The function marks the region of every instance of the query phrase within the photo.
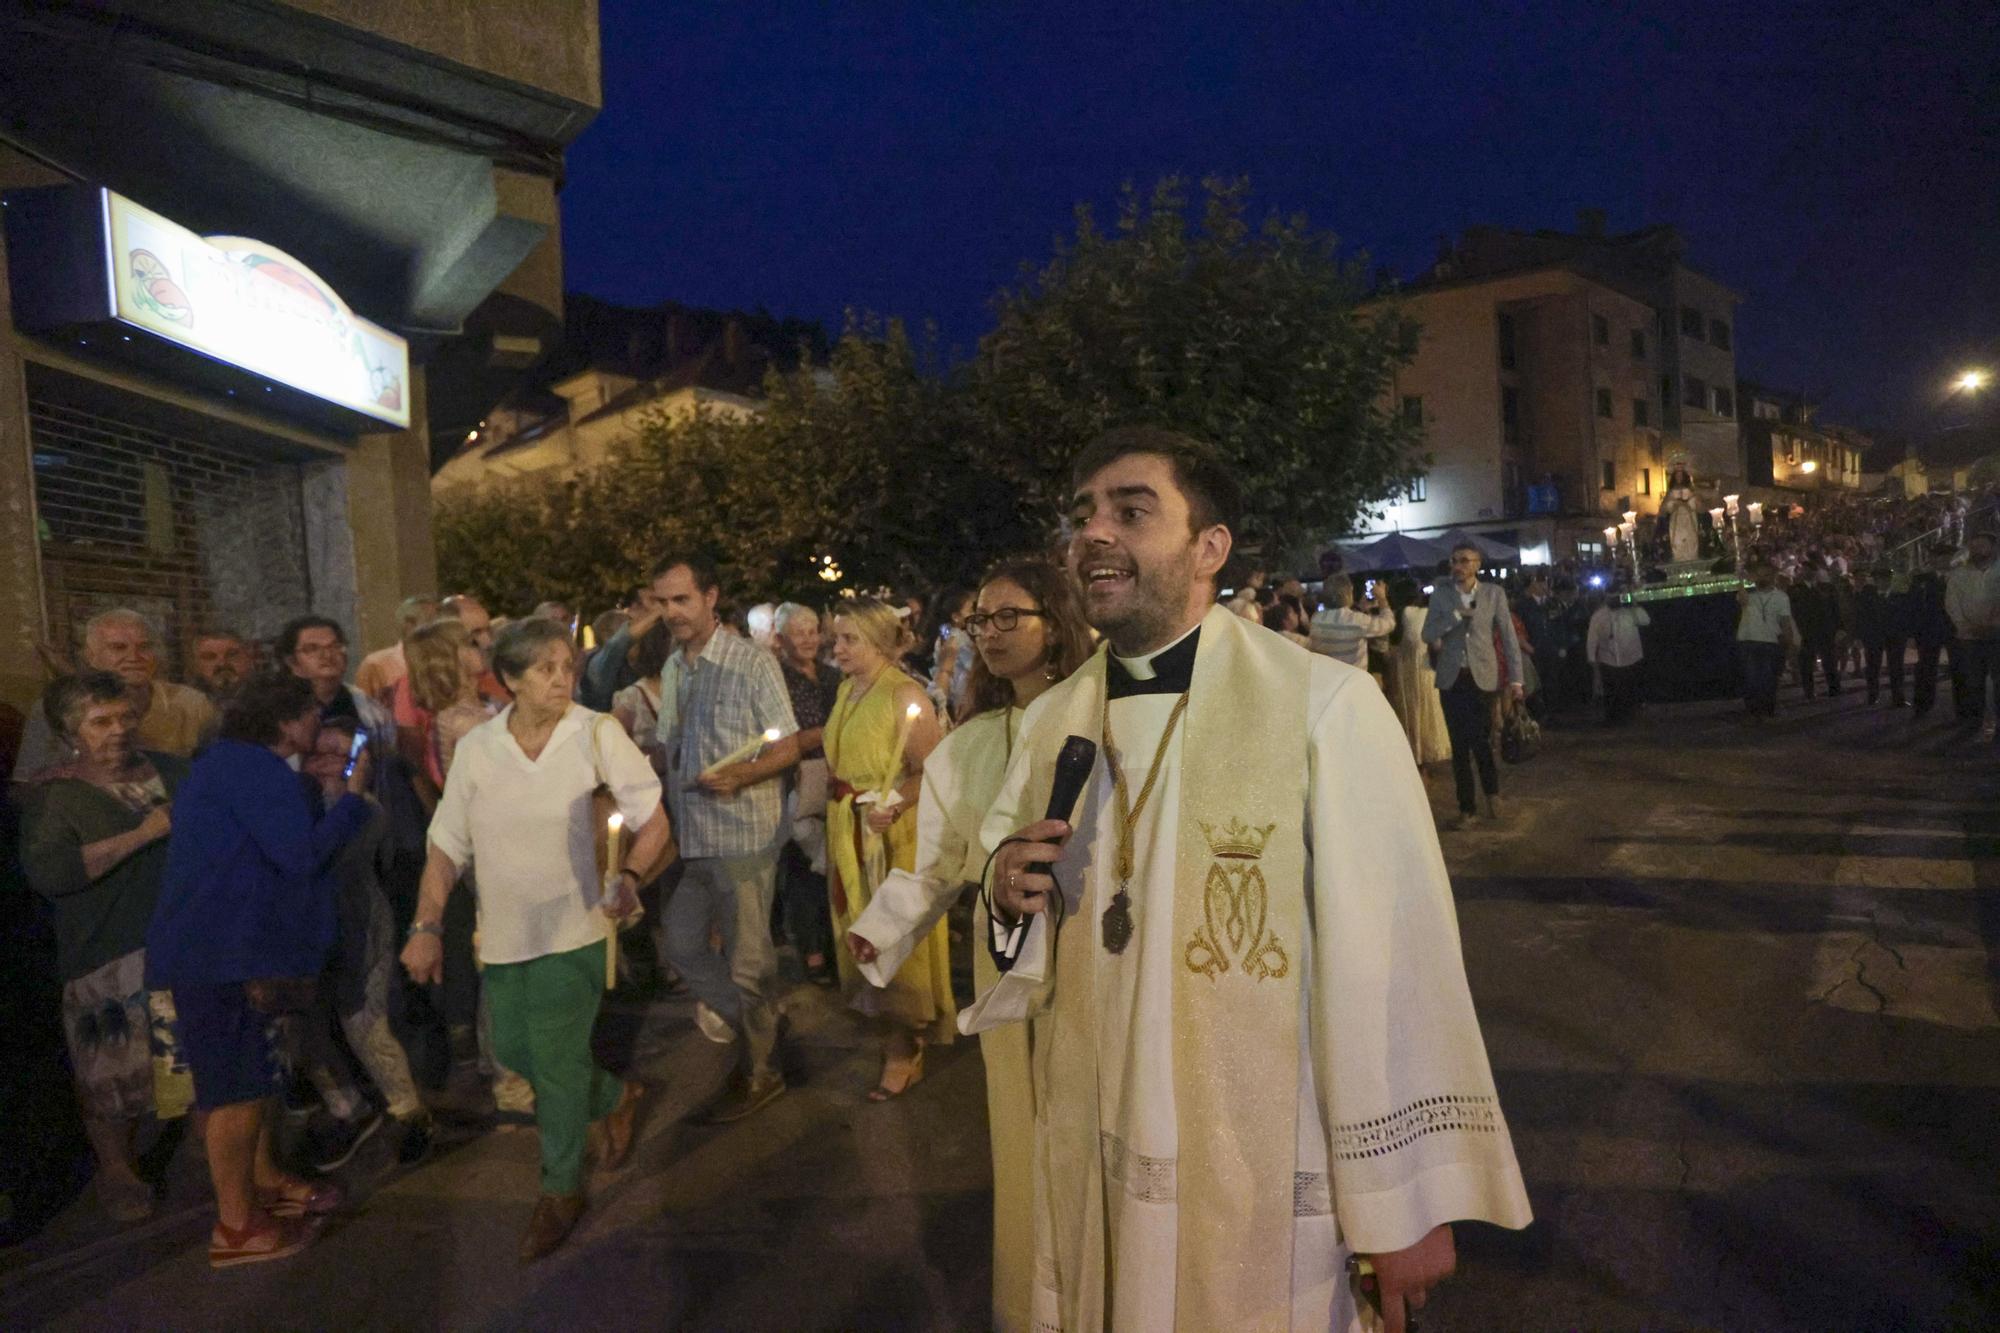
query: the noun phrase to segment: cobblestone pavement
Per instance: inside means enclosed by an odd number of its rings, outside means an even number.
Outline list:
[[[1462,1274],[1431,1303],[1426,1329],[1943,1329],[2000,1325],[2000,869],[1994,750],[1849,696],[1788,709],[1773,727],[1746,731],[1724,704],[1652,708],[1634,729],[1552,731],[1540,756],[1504,774],[1511,809],[1505,825],[1446,835],[1471,981],[1539,1221],[1524,1233],[1461,1228]],[[423,1167],[397,1175],[375,1144],[346,1172],[359,1202],[298,1260],[215,1275],[202,1262],[208,1218],[197,1158],[178,1153],[156,1219],[121,1231],[103,1226],[87,1196],[28,1245],[0,1254],[0,1325],[102,1329],[252,1327],[950,1329],[982,1327],[989,1235],[982,1066],[971,1042],[936,1052],[925,1084],[887,1106],[863,1101],[877,1068],[870,1034],[824,993],[802,985],[789,996],[795,1088],[765,1112],[727,1130],[692,1126],[686,1116],[723,1083],[724,1056],[694,1031],[686,1002],[616,1003],[602,1026],[607,1058],[630,1064],[664,1089],[631,1168],[593,1183],[593,1209],[563,1253],[526,1271],[512,1257],[535,1190],[534,1136],[524,1129],[464,1135]],[[1442,812],[1450,779],[1430,783]]]

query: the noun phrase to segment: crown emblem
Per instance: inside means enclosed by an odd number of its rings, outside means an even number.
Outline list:
[[[1275,822],[1258,828],[1247,825],[1240,817],[1233,817],[1227,825],[1219,828],[1204,822],[1200,824],[1213,856],[1219,858],[1252,860],[1261,858],[1268,839],[1275,827]]]

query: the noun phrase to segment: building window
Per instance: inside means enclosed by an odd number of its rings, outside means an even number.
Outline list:
[[[1401,400],[1401,413],[1403,421],[1408,424],[1421,426],[1423,422],[1423,400],[1421,395],[1404,395]]]
[[[1673,388],[1673,382],[1671,376],[1663,375],[1660,380],[1661,398],[1664,405],[1670,405],[1675,399]]]
[[[1608,459],[1601,463],[1601,488],[1608,491],[1615,489],[1615,472],[1614,463]]]
[[[1647,338],[1644,331],[1634,329],[1630,335],[1630,350],[1632,358],[1642,360],[1647,357]]]
[[[1498,316],[1499,357],[1501,368],[1505,370],[1512,370],[1516,368],[1516,354],[1515,325],[1512,315],[1503,313]]]
[[[1781,419],[1781,410],[1778,404],[1764,399],[1753,399],[1753,417],[1760,420],[1770,420],[1775,421]]]
[[[1515,445],[1519,443],[1519,398],[1517,389],[1510,387],[1502,387],[1502,400],[1503,438],[1506,444]]]
[[[1733,392],[1729,389],[1718,386],[1713,389],[1713,409],[1716,414],[1725,417],[1734,417],[1734,405]]]
[[[1701,341],[1704,335],[1705,323],[1703,315],[1697,308],[1683,306],[1680,311],[1681,334]]]
[[[1708,388],[1704,381],[1697,377],[1688,376],[1684,379],[1682,400],[1685,406],[1701,409],[1705,409],[1709,406],[1708,397]]]
[[[1427,500],[1427,478],[1420,476],[1411,481],[1406,490],[1405,497],[1406,502],[1411,504],[1422,503]]]
[[[1601,418],[1610,419],[1614,416],[1612,392],[1605,388],[1598,388],[1595,393],[1597,415]]]
[[[1641,470],[1641,495],[1651,495],[1651,486],[1650,482],[1651,472],[1650,468],[1645,468]]]
[[[1716,347],[1723,350],[1729,350],[1731,346],[1731,329],[1729,324],[1720,320],[1713,320],[1709,322],[1708,333],[1709,341]]]
[[[1610,342],[1608,321],[1604,315],[1593,314],[1591,318],[1593,342],[1598,346],[1609,346]]]
[[[1650,427],[1650,404],[1648,400],[1634,398],[1632,402],[1633,426],[1638,427]]]

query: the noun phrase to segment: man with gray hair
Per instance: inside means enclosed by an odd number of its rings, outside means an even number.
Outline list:
[[[404,599],[398,606],[399,635],[395,643],[367,654],[356,669],[353,687],[377,701],[387,703],[397,682],[408,675],[403,643],[414,630],[438,618],[440,613],[440,601],[432,594],[419,594]]]
[[[147,619],[132,609],[116,608],[97,613],[85,624],[81,665],[86,669],[112,672],[124,680],[139,718],[138,743],[141,748],[182,757],[189,757],[213,728],[217,710],[200,691],[157,678],[158,664],[153,630]],[[54,734],[39,709],[26,725],[14,773],[24,779],[65,758],[65,746]]]

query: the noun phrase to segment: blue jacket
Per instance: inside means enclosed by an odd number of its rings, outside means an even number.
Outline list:
[[[302,777],[267,747],[219,739],[196,760],[176,795],[166,867],[147,938],[147,983],[167,989],[178,983],[224,983],[262,978],[315,976],[323,969],[335,938],[336,904],[329,867],[341,848],[368,820],[372,808],[360,797],[345,795],[319,816]]]

